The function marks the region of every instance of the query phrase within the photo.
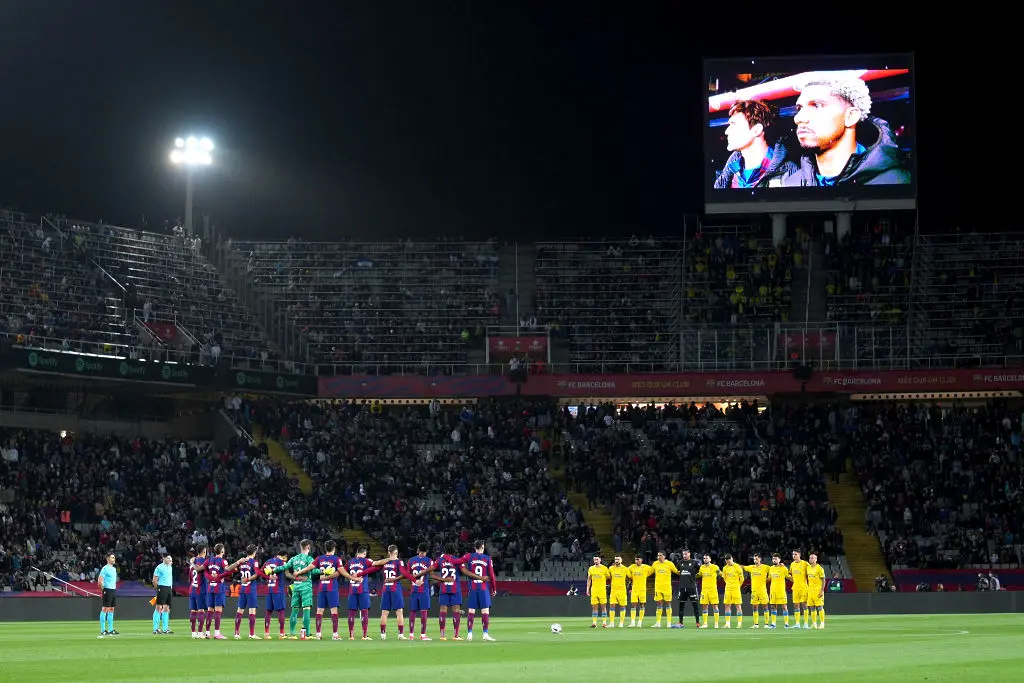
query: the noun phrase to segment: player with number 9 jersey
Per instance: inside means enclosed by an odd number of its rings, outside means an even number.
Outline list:
[[[471,576],[469,580],[468,609],[490,609],[492,594],[496,587],[496,578],[491,557],[483,552],[484,548],[482,543],[477,546],[476,551],[470,554],[467,564],[468,572]]]

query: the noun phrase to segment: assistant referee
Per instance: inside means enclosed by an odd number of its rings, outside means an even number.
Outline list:
[[[116,636],[120,634],[114,629],[114,611],[116,607],[116,590],[118,577],[115,565],[116,559],[115,554],[111,553],[106,557],[107,563],[100,571],[96,582],[102,593],[102,606],[100,615],[101,631],[100,638],[107,636]]]
[[[168,553],[163,556],[163,561],[154,569],[153,583],[157,590],[157,594],[155,602],[155,609],[153,615],[153,635],[168,635],[173,633],[169,628],[169,616],[173,587],[172,556]]]
[[[699,628],[701,611],[699,604],[696,581],[696,577],[700,568],[700,562],[693,560],[689,549],[683,549],[679,568],[680,572],[678,616],[678,627],[683,627],[685,603],[689,602],[692,607],[695,623]]]

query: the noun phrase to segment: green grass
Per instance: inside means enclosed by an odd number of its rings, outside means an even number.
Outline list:
[[[151,622],[117,622],[120,638],[97,639],[97,624],[81,622],[0,624],[0,681],[95,681],[103,683],[154,681],[261,682],[339,680],[352,676],[387,676],[386,680],[435,679],[446,683],[500,681],[555,681],[562,683],[602,680],[664,681],[753,681],[766,678],[789,679],[806,676],[829,683],[916,681],[967,683],[1019,680],[1024,660],[1024,615],[978,615],[831,617],[825,631],[751,630],[749,614],[743,630],[673,630],[589,629],[589,620],[563,620],[563,635],[549,633],[550,619],[494,619],[491,631],[499,642],[437,642],[437,622],[432,618],[427,629],[434,642],[399,642],[392,621],[389,641],[194,641],[189,638],[187,621],[173,620],[174,636],[151,636]],[[233,620],[225,620],[226,632],[233,632]],[[378,630],[371,619],[371,633]],[[262,633],[262,617],[256,629]]]

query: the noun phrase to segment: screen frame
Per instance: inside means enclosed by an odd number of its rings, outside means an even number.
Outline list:
[[[833,188],[762,188],[745,191],[724,191],[705,184],[704,193],[704,213],[708,215],[866,211],[916,210],[919,183],[918,166],[918,130],[916,112],[917,84],[914,52],[901,53],[861,54],[851,55],[724,58],[707,58],[703,60],[701,93],[702,121],[701,142],[702,160],[701,179],[706,183],[710,160],[709,137],[712,116],[708,104],[708,86],[710,79],[725,73],[744,73],[755,64],[759,70],[791,72],[858,69],[873,65],[908,69],[911,83],[909,105],[913,128],[909,166],[912,183],[905,185],[887,185]]]

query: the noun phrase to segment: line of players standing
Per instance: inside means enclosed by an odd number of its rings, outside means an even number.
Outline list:
[[[824,598],[825,574],[814,552],[805,562],[797,550],[792,552],[792,562],[787,569],[778,553],[772,554],[772,565],[763,564],[760,554],[755,554],[751,565],[738,565],[730,554],[724,555],[725,564],[722,568],[711,562],[711,557],[705,553],[702,562],[692,560],[689,550],[682,552],[682,568],[677,568],[661,551],[651,565],[644,564],[641,555],[635,558],[634,564],[625,567],[620,556],[616,556],[611,567],[604,566],[600,557],[594,557],[594,564],[588,570],[587,591],[592,607],[592,628],[596,628],[599,617],[604,628],[614,627],[618,615],[620,628],[624,626],[628,610],[631,618],[629,628],[642,627],[646,611],[648,578],[654,575],[655,627],[660,629],[663,613],[670,628],[683,628],[684,606],[690,602],[697,628],[708,628],[710,612],[714,614],[714,628],[720,625],[718,578],[723,578],[725,586],[725,628],[731,628],[732,610],[736,611],[738,628],[742,628],[743,615],[741,589],[746,575],[750,575],[751,603],[754,623],[752,628],[759,628],[762,615],[767,629],[775,629],[778,613],[782,612],[784,627],[790,628],[786,581],[791,580],[795,622],[793,628],[823,629],[825,625]],[[679,575],[679,623],[672,626],[672,575]],[[627,597],[627,581],[632,589],[632,595]],[[697,583],[700,579],[699,598]]]
[[[287,551],[279,551],[261,564],[257,559],[258,547],[249,545],[244,556],[230,565],[224,558],[226,550],[223,544],[216,544],[211,551],[204,545],[197,546],[189,557],[189,603],[192,639],[224,639],[220,627],[229,586],[228,579],[235,575],[239,584],[234,638],[240,639],[241,622],[248,616],[250,639],[260,640],[256,633],[259,581],[266,580],[264,639],[271,639],[271,619],[277,614],[280,639],[321,639],[324,613],[329,612],[332,625],[332,640],[342,640],[339,631],[340,580],[347,582],[349,640],[356,640],[355,625],[360,622],[363,640],[370,640],[368,631],[371,590],[366,577],[375,572],[382,572],[380,638],[386,640],[388,617],[392,611],[396,614],[399,640],[415,640],[415,620],[420,616],[420,641],[432,640],[426,635],[428,615],[431,604],[430,579],[438,583],[440,640],[447,640],[447,619],[449,608],[453,608],[453,641],[461,641],[461,615],[462,591],[459,579],[461,573],[469,582],[466,639],[473,640],[473,628],[477,609],[481,614],[483,641],[494,641],[489,632],[491,599],[495,594],[496,582],[492,559],[484,553],[484,541],[474,543],[474,552],[457,557],[453,543],[436,560],[427,556],[428,545],[420,544],[416,555],[406,562],[398,558],[397,545],[389,546],[387,558],[375,561],[368,558],[366,547],[357,547],[354,556],[346,562],[336,554],[336,543],[328,541],[323,544],[323,554],[316,557],[306,571],[292,571],[298,556],[289,559]],[[405,636],[403,579],[410,582],[410,632]],[[302,583],[316,583],[316,635],[309,630],[309,614],[313,607],[313,592]],[[291,632],[285,633],[286,599],[291,593]],[[312,549],[312,541],[304,540],[299,545],[304,556]],[[302,613],[304,627],[298,636],[295,631],[297,617]]]

